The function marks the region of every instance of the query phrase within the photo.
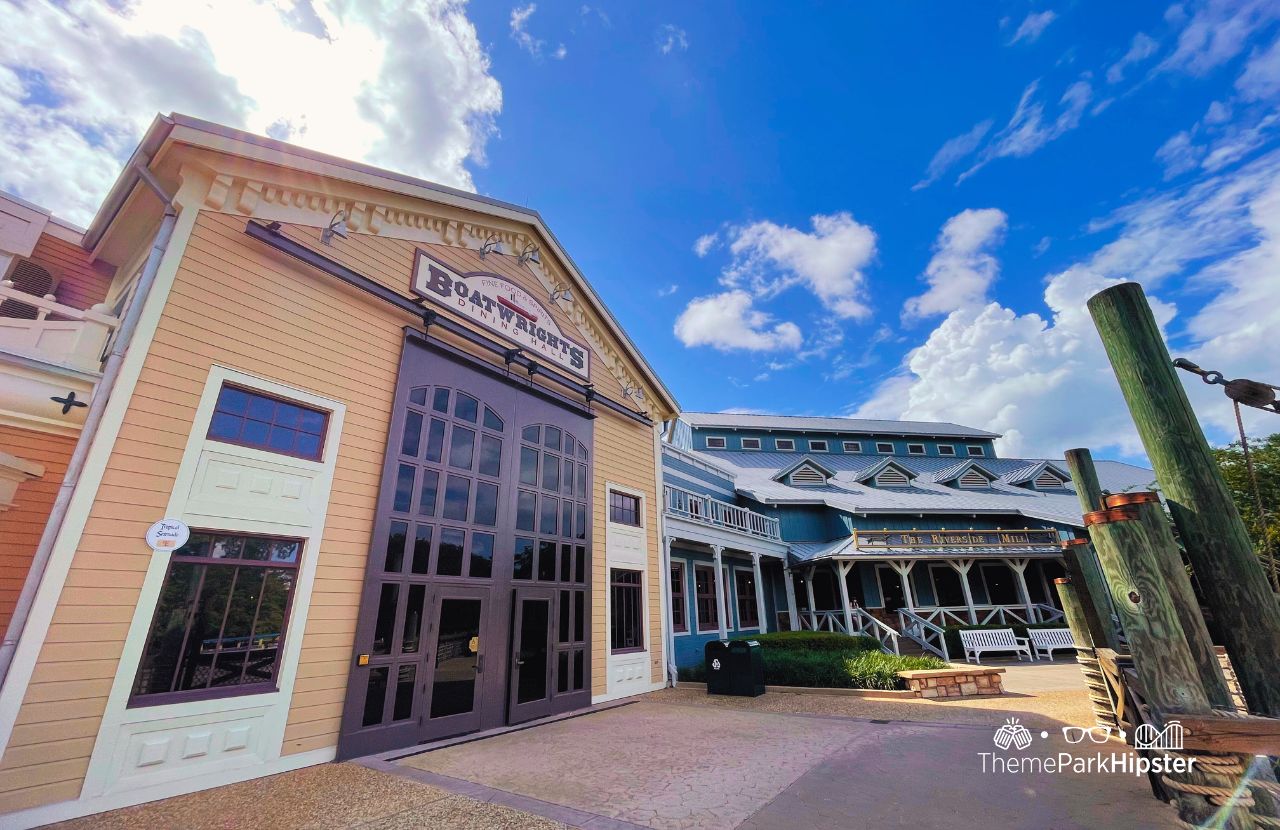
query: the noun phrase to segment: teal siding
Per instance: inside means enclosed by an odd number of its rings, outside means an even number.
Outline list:
[[[940,444],[954,447],[956,460],[968,458],[968,446],[982,447],[986,458],[996,458],[992,439],[982,438],[965,439],[959,438],[906,438],[898,436],[839,433],[803,433],[773,432],[762,430],[734,430],[707,428],[692,430],[692,447],[698,450],[707,450],[707,437],[725,438],[726,446],[709,450],[714,453],[717,449],[732,451],[744,450],[741,439],[750,438],[760,440],[760,452],[775,452],[853,454],[871,456],[889,455],[877,451],[877,443],[889,443],[894,447],[891,454],[909,456],[908,444],[923,444],[925,452],[914,455],[926,457],[943,457],[938,448]],[[843,445],[845,441],[855,441],[861,444],[860,452],[846,453]],[[777,450],[777,439],[794,441],[794,450]],[[814,441],[826,441],[826,451],[812,449]]]

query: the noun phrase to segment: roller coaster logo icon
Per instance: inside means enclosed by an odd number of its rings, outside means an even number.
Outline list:
[[[1184,729],[1179,721],[1173,720],[1167,723],[1162,731],[1151,724],[1140,724],[1134,732],[1134,745],[1137,750],[1172,750],[1179,751],[1183,749],[1184,735]]]

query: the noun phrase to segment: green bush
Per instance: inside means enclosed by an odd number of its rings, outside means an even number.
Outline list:
[[[874,638],[866,636],[850,636],[835,632],[789,631],[787,632],[775,632],[758,635],[737,635],[731,639],[744,640],[751,640],[759,642],[765,654],[782,651],[803,653],[822,652],[855,653],[880,650],[879,644]]]
[[[852,658],[846,658],[845,667],[851,682],[851,688],[890,690],[906,688],[905,682],[896,674],[901,671],[942,669],[947,667],[947,663],[933,656],[903,656],[877,651],[864,653]]]
[[[1059,620],[1058,622],[1027,625],[1018,624],[1006,625],[993,624],[983,625],[958,625],[948,626],[943,629],[949,655],[954,659],[963,661],[964,656],[963,647],[959,635],[960,630],[998,629],[1011,628],[1017,637],[1027,637],[1027,628],[1062,628],[1067,627],[1065,622]]]

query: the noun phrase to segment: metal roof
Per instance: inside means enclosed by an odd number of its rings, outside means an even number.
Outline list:
[[[969,438],[999,438],[999,434],[946,422],[937,422],[775,415],[691,412],[681,412],[680,418],[696,428],[753,429],[779,431],[842,433]]]

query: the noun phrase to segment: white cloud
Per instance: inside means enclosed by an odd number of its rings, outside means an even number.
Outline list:
[[[1023,41],[1030,43],[1036,41],[1056,18],[1056,13],[1050,10],[1037,13],[1029,13],[1016,30],[1009,43],[1013,44]]]
[[[753,307],[753,298],[746,291],[732,290],[726,292],[697,298],[690,303],[677,319],[674,329],[676,335],[685,346],[710,346],[722,351],[738,350],[761,351],[794,350],[799,348],[803,340],[800,328],[792,322],[775,323],[772,316]]]
[[[296,142],[317,150],[374,163],[464,189],[475,189],[466,162],[483,162],[484,147],[502,105],[501,87],[489,73],[489,62],[461,1],[425,0],[412,4],[368,2],[335,8],[329,2],[229,0],[216,4],[177,4],[160,0],[139,0],[121,8],[89,0],[31,4],[10,12],[15,35],[0,40],[0,157],[23,160],[0,169],[0,185],[79,223],[87,222],[155,113],[176,111]]]
[[[1204,148],[1194,143],[1189,132],[1184,130],[1174,135],[1157,150],[1155,157],[1164,165],[1164,179],[1168,180],[1197,167],[1205,152]]]
[[[1050,121],[1046,121],[1044,104],[1035,98],[1039,85],[1038,79],[1026,87],[1008,124],[992,138],[973,165],[956,180],[960,182],[971,176],[992,160],[1003,157],[1026,157],[1079,125],[1082,116],[1092,98],[1092,87],[1086,80],[1079,80],[1067,88],[1058,101],[1059,113]]]
[[[567,47],[562,42],[552,54],[552,57],[557,60],[563,60],[567,55]]]
[[[865,280],[863,269],[873,260],[876,250],[876,236],[870,227],[859,223],[847,212],[811,217],[812,233],[765,220],[733,229],[729,246],[735,260],[722,272],[721,282],[728,287],[749,289],[756,297],[772,296],[797,284],[806,286],[838,317],[860,319],[868,317],[872,311],[865,301]]]
[[[659,29],[656,36],[656,45],[662,54],[669,54],[674,51],[687,51],[688,45],[687,31],[672,24],[663,24]]]
[[[1268,48],[1253,52],[1241,76],[1237,80],[1235,86],[1246,101],[1259,101],[1277,97],[1280,93],[1280,36]]]
[[[930,161],[924,178],[913,186],[912,190],[919,190],[928,187],[939,179],[944,172],[961,159],[970,155],[979,147],[992,126],[993,122],[989,119],[977,124],[969,131],[946,141]]]
[[[1260,29],[1280,17],[1280,5],[1272,0],[1209,0],[1188,20],[1180,33],[1175,50],[1161,62],[1159,69],[1185,72],[1194,75],[1202,75],[1234,58],[1243,51],[1249,39]],[[1186,18],[1183,14],[1169,19],[1176,24]]]
[[[1106,74],[1107,83],[1115,84],[1123,80],[1125,72],[1129,67],[1137,64],[1152,56],[1158,49],[1157,41],[1143,32],[1139,32],[1133,37],[1130,47],[1125,55],[1107,69]]]
[[[1158,319],[1174,340],[1172,352],[1228,374],[1275,382],[1272,332],[1280,328],[1280,246],[1280,151],[1275,151],[1239,169],[1129,205],[1090,227],[1090,231],[1116,230],[1115,238],[1082,261],[1049,278],[1043,296],[1050,315],[1019,312],[996,303],[954,311],[906,359],[900,373],[888,378],[854,414],[953,421],[1004,433],[1001,453],[1056,456],[1071,446],[1091,446],[1095,451],[1140,454],[1142,449],[1085,305],[1088,296],[1126,278],[1144,283]],[[1211,436],[1224,441],[1234,432],[1233,415],[1220,391],[1192,381],[1186,386]],[[1178,309],[1157,297],[1163,285],[1175,276],[1183,278],[1170,294],[1180,297],[1209,297],[1200,310],[1181,314],[1186,321],[1180,329],[1172,326]],[[1259,428],[1268,427],[1265,413],[1249,414]]]
[[[510,36],[520,47],[534,57],[540,57],[545,41],[533,37],[526,29],[529,20],[537,9],[536,3],[530,3],[525,6],[512,7],[509,20]]]
[[[706,256],[717,243],[719,238],[716,232],[701,235],[695,241],[693,248],[696,255],[701,258]]]
[[[998,208],[966,209],[946,221],[934,246],[935,253],[926,268],[925,275],[929,288],[924,294],[907,300],[903,313],[904,319],[915,319],[942,314],[983,304],[990,286],[999,273],[999,264],[989,250],[1001,242],[1007,226],[1007,215]]]
[[[673,295],[679,291],[679,285],[674,283],[662,288],[657,291],[657,296],[661,298],[667,297]]]

